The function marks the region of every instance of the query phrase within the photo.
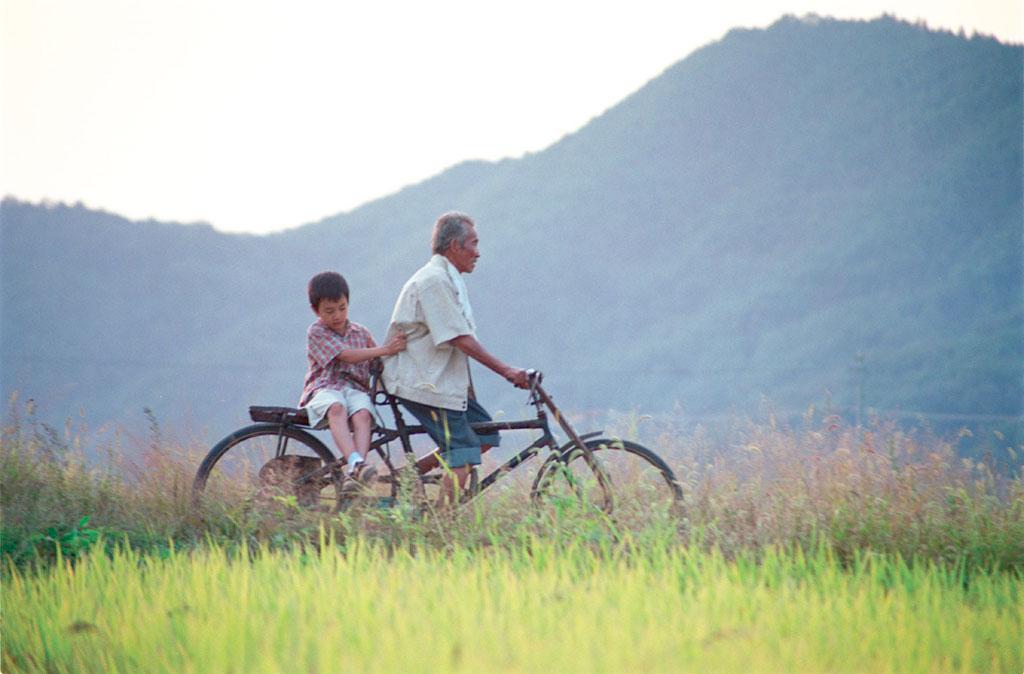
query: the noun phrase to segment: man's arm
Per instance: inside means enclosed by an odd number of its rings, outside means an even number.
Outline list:
[[[529,388],[529,380],[525,370],[509,366],[493,355],[472,335],[461,335],[449,341],[467,355],[500,375],[518,387],[524,389]]]

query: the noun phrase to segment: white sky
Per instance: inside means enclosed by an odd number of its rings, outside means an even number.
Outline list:
[[[701,9],[684,0],[522,0],[494,2],[483,0],[279,0],[2,0],[0,193],[24,200],[78,202],[136,219],[205,221],[224,231],[266,232],[305,224],[395,192],[467,159],[498,159],[541,150],[609,108],[697,48],[718,39],[733,27],[765,27],[785,14],[816,13],[837,18],[873,18],[885,13],[933,27],[995,35],[1005,42],[1024,42],[1021,0],[714,0]]]

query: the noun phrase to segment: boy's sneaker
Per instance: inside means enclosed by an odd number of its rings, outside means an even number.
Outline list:
[[[356,466],[352,473],[348,474],[344,484],[342,487],[342,492],[347,493],[363,491],[368,491],[376,479],[377,470],[363,461]]]

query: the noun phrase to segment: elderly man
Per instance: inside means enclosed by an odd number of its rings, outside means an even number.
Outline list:
[[[469,423],[492,420],[486,410],[470,396],[469,358],[473,358],[521,388],[529,387],[527,371],[506,364],[486,350],[476,337],[476,328],[466,288],[461,276],[472,272],[480,255],[478,248],[479,239],[474,221],[464,213],[450,212],[440,217],[434,227],[431,244],[433,255],[405,284],[395,305],[385,341],[403,332],[407,337],[406,350],[384,359],[383,381],[389,392],[398,397],[403,405],[426,429],[439,449],[417,462],[421,473],[440,465],[439,456],[452,471],[463,488],[472,466],[480,463],[481,453],[499,444],[499,435],[478,436]],[[455,492],[451,475],[445,475],[443,498],[453,499]]]

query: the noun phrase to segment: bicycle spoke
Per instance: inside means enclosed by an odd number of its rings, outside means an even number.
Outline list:
[[[324,449],[304,440],[302,431],[294,431],[282,434],[278,427],[251,427],[230,436],[215,447],[200,468],[196,481],[196,490],[202,494],[202,499],[206,504],[217,503],[228,505],[264,506],[293,503],[299,507],[328,512],[336,510],[342,495],[331,472],[302,483],[298,479],[325,466],[333,457]]]
[[[614,500],[609,505],[607,491],[580,450],[572,451],[564,463],[549,459],[538,478],[534,498],[535,502],[562,508],[574,507],[611,513],[617,522],[633,526],[658,521],[664,521],[678,514],[680,506],[680,494],[672,472],[650,451],[634,443],[606,439],[587,441],[587,445],[593,458],[606,478]]]

